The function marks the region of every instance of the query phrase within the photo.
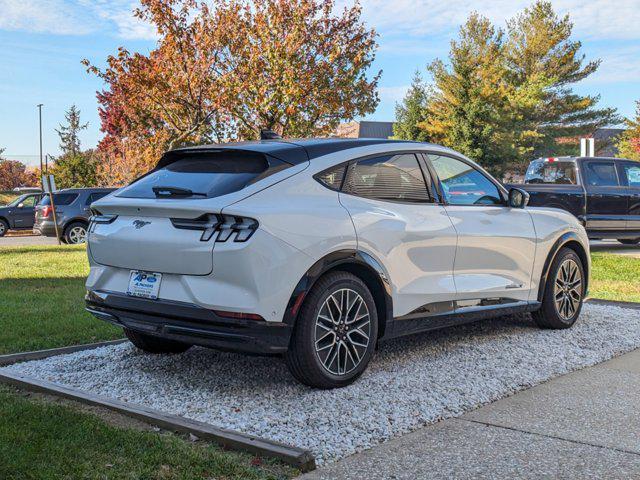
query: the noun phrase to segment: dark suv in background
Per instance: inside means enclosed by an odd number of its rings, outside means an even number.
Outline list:
[[[39,193],[29,193],[21,195],[5,206],[0,206],[0,237],[4,236],[8,230],[31,230],[34,224],[34,212],[35,206],[40,200],[43,194]]]
[[[76,188],[60,190],[53,194],[57,224],[61,240],[69,244],[85,243],[89,219],[91,215],[90,206],[92,202],[104,197],[116,189],[113,188]],[[45,194],[35,209],[35,222],[33,229],[35,233],[51,237],[56,237],[50,194]]]

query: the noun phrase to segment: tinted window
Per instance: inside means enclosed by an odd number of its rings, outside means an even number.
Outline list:
[[[454,205],[489,205],[504,204],[498,187],[481,172],[463,161],[450,157],[429,154],[429,158],[439,178],[443,193],[447,203]]]
[[[331,168],[319,173],[315,175],[314,179],[315,178],[321,183],[330,188],[340,190],[347,164],[343,164]]]
[[[553,162],[538,160],[530,163],[525,176],[525,183],[536,184],[576,184],[576,167],[574,162]]]
[[[398,155],[389,155],[361,160],[349,169],[347,181],[345,190],[352,194],[368,198],[383,200],[411,202],[426,202],[430,201],[424,178],[416,157],[412,154],[400,154]]]
[[[99,200],[99,199],[104,197],[110,193],[111,192],[94,192],[96,193],[91,193],[87,198],[85,205],[89,205],[95,201]]]
[[[634,187],[640,187],[640,164],[636,165],[624,163],[623,166],[623,171],[626,182],[626,185]]]
[[[184,157],[141,178],[119,192],[117,197],[138,198],[157,198],[153,188],[170,187],[185,192],[192,192],[192,194],[181,195],[195,198],[216,197],[240,190],[257,179],[270,168],[264,155],[247,152],[231,152],[216,152],[210,153],[192,154]]]
[[[587,184],[593,186],[617,186],[619,185],[614,162],[585,162],[585,168],[584,170]]]
[[[58,206],[71,205],[69,204],[73,203],[78,196],[78,194],[74,193],[58,193],[53,195],[55,205]],[[46,194],[42,199],[39,205],[50,205],[50,195]]]

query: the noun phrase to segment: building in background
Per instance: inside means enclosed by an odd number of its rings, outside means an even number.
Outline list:
[[[344,123],[338,126],[335,133],[335,136],[345,138],[388,138],[393,136],[393,128],[394,122],[372,121],[351,121],[353,122]]]

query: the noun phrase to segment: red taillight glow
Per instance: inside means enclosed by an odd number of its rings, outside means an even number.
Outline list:
[[[45,206],[44,206],[42,210],[42,216],[45,217],[45,218],[50,216],[52,212],[52,207],[49,205]]]
[[[214,311],[215,314],[221,317],[237,319],[252,320],[264,321],[264,318],[257,314],[247,313],[236,312],[220,311]]]
[[[550,157],[546,159],[548,160],[546,161],[551,162],[555,162],[557,159],[554,157]]]

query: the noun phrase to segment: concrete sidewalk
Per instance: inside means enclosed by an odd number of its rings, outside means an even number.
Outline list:
[[[442,421],[317,470],[300,478],[307,479],[393,479],[508,478],[619,479],[640,478],[640,349],[604,363],[568,374],[488,405],[458,418]]]

